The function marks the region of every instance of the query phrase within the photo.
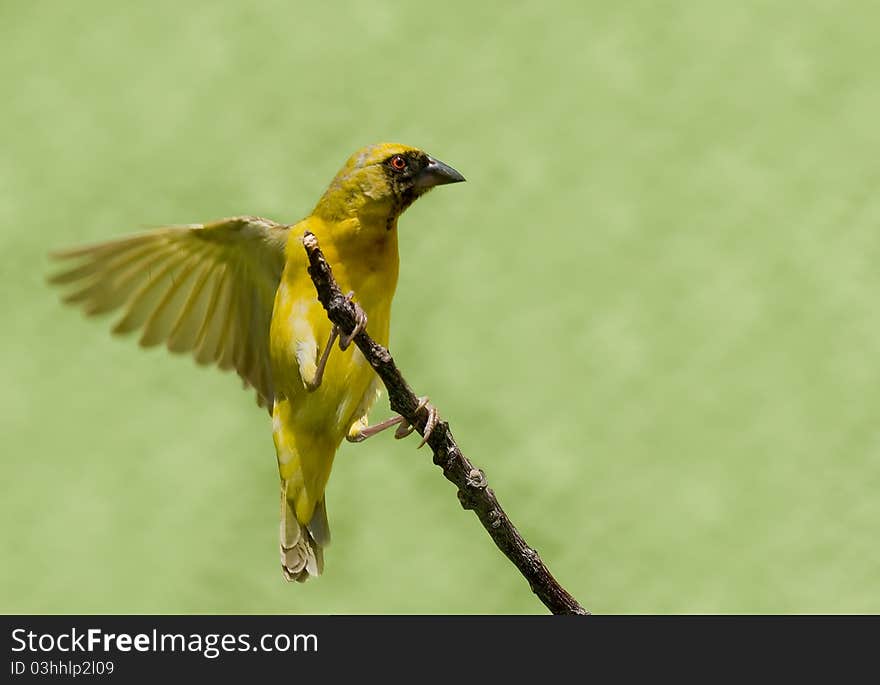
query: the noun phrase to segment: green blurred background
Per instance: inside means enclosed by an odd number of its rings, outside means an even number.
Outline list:
[[[0,206],[3,321],[0,404],[3,554],[0,611],[17,612],[543,613],[541,606],[416,443],[383,437],[340,449],[327,497],[334,536],[323,577],[304,586],[283,583],[277,559],[277,473],[268,420],[236,378],[108,335],[109,322],[88,322],[45,285],[49,248],[116,236],[147,226],[253,213],[291,222],[307,214],[346,156],[363,144],[390,139],[422,147],[464,172],[469,183],[432,192],[401,220],[401,273],[390,347],[415,390],[431,395],[468,455],[483,468],[509,514],[565,586],[594,612],[880,612],[880,371],[880,266],[880,82],[876,71],[878,10],[875,2],[723,2],[417,3],[165,2],[0,2],[0,73],[5,97],[0,113]],[[384,399],[373,418],[388,415]]]

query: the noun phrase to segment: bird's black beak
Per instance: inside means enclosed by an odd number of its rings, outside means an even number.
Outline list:
[[[428,157],[429,164],[424,168],[415,176],[414,183],[415,190],[423,191],[440,185],[462,182],[466,179],[456,170],[450,166],[434,158]]]

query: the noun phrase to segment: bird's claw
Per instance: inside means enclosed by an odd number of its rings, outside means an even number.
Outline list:
[[[353,305],[355,312],[356,324],[351,334],[344,334],[340,332],[339,343],[340,350],[344,351],[348,348],[353,340],[358,334],[366,329],[367,321],[367,316],[363,309],[357,303],[352,301],[353,291],[346,294],[346,299]]]
[[[430,403],[428,396],[418,398],[419,402],[415,411],[415,415],[424,409],[427,413],[427,417],[423,437],[417,449],[421,448],[426,444],[439,420],[438,412],[434,406]],[[395,432],[394,437],[398,440],[406,437],[413,432],[415,428],[412,424],[402,423]]]

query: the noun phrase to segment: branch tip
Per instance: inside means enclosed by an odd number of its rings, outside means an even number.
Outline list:
[[[306,231],[302,239],[303,244],[308,251],[314,251],[318,249],[318,244],[317,239],[311,231]]]

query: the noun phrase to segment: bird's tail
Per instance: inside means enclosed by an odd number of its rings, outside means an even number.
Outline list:
[[[282,480],[281,487],[280,536],[280,555],[282,570],[287,581],[305,582],[311,576],[319,576],[323,570],[323,547],[329,544],[330,537],[325,504],[323,499],[315,506],[312,518],[307,525],[301,524],[297,519],[294,499],[288,497],[288,480]]]

